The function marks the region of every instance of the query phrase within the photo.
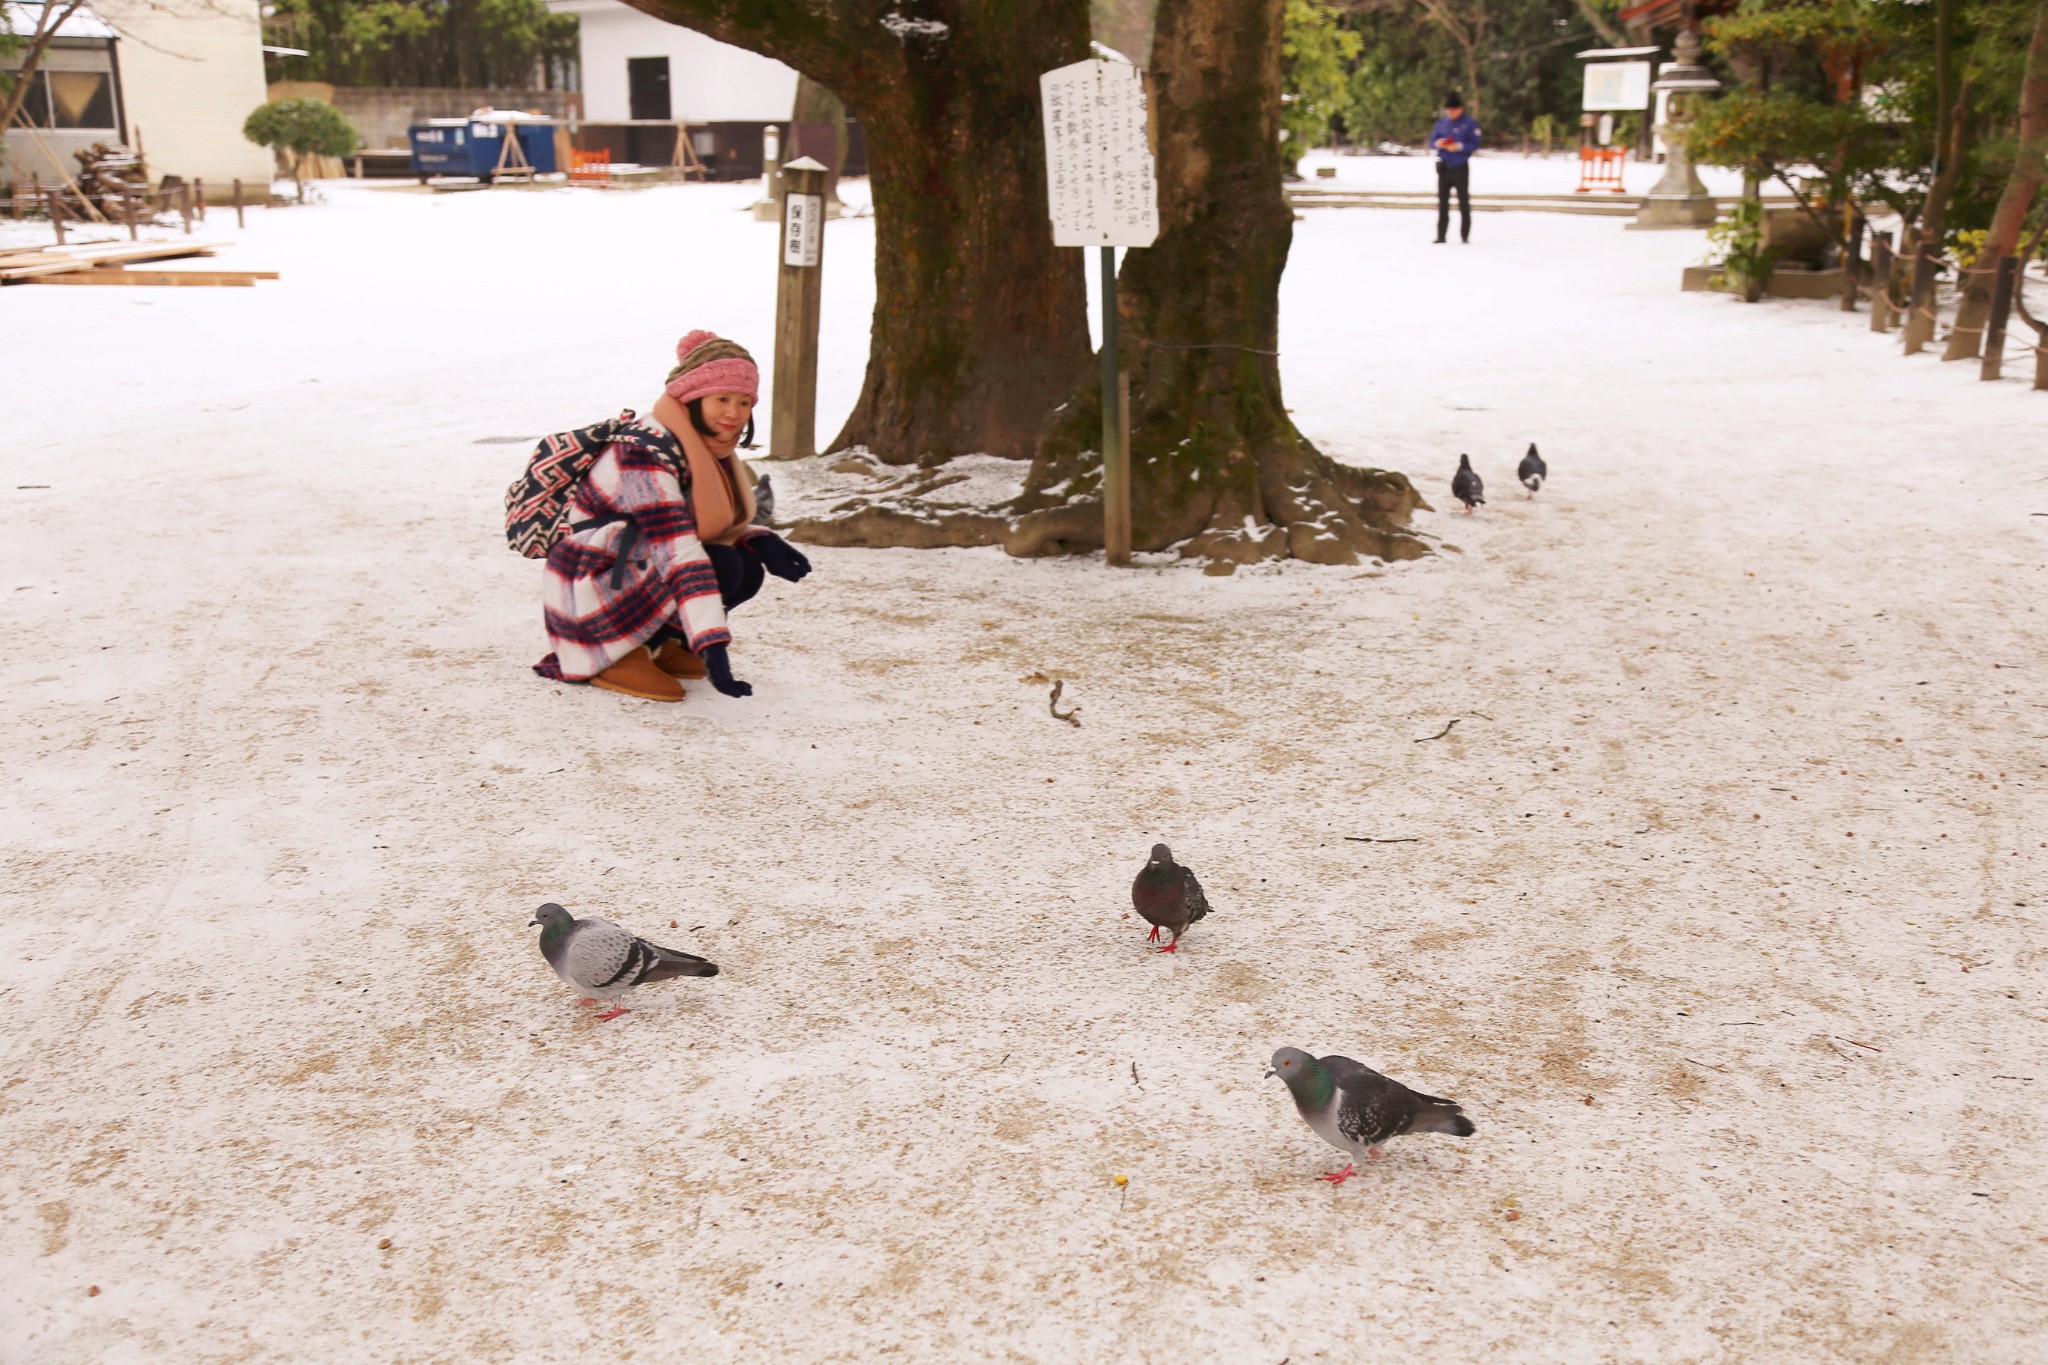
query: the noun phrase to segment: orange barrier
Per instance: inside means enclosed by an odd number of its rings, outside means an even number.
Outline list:
[[[608,150],[583,151],[573,150],[571,156],[571,167],[570,174],[572,183],[584,183],[605,184],[609,182],[611,158]]]
[[[1625,193],[1623,171],[1630,149],[1626,147],[1603,147],[1595,145],[1585,145],[1580,148],[1580,182],[1574,192],[1583,193],[1604,189],[1616,193]]]

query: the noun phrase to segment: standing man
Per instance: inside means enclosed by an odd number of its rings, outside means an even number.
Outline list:
[[[1438,158],[1436,164],[1439,204],[1435,244],[1446,242],[1451,190],[1456,188],[1461,222],[1461,242],[1469,242],[1471,219],[1469,199],[1469,160],[1479,146],[1481,131],[1475,120],[1466,114],[1461,95],[1454,91],[1447,95],[1443,115],[1436,120],[1430,135],[1430,146]]]

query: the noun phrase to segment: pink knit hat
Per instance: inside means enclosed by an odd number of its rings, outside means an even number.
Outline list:
[[[751,355],[736,342],[720,338],[710,331],[696,330],[684,335],[677,347],[678,363],[669,374],[665,392],[680,404],[719,393],[740,393],[758,401],[759,374]]]

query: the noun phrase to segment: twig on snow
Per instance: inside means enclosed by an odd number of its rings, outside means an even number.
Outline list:
[[[1418,837],[1376,838],[1361,836],[1341,836],[1345,841],[1374,843],[1420,842]]]
[[[1412,741],[1417,743],[1440,739],[1449,734],[1451,729],[1457,724],[1461,718],[1452,718],[1446,725],[1443,730],[1433,735],[1416,739]]]
[[[1079,708],[1078,703],[1063,714],[1058,709],[1057,704],[1063,689],[1063,680],[1054,680],[1049,694],[1048,709],[1053,718],[1066,722],[1078,728],[1080,724],[1076,714]]]
[[[1691,1064],[1725,1074],[1728,1074],[1728,1068],[1702,1062],[1689,1058],[1683,1058],[1681,1059]]]
[[[1838,1035],[1830,1035],[1839,1041],[1876,1053],[1881,1053],[1882,1050],[1871,1045]]]

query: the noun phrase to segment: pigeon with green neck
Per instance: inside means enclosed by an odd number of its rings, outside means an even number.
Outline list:
[[[557,903],[541,905],[530,925],[541,925],[540,950],[558,976],[583,994],[582,1004],[616,1000],[643,983],[679,977],[708,977],[718,975],[719,967],[703,958],[654,944],[602,919],[578,919]],[[630,1011],[615,1002],[609,1011],[596,1017],[606,1022]]]
[[[1137,875],[1132,886],[1133,907],[1153,927],[1147,942],[1158,942],[1162,928],[1170,933],[1172,939],[1159,951],[1169,953],[1177,951],[1178,940],[1191,924],[1207,916],[1211,912],[1204,891],[1191,869],[1175,863],[1167,845],[1160,843],[1153,846],[1149,861]]]
[[[1317,1177],[1338,1185],[1356,1173],[1358,1159],[1378,1158],[1380,1145],[1394,1136],[1431,1131],[1465,1138],[1476,1130],[1457,1102],[1421,1094],[1349,1058],[1334,1054],[1318,1059],[1298,1048],[1284,1047],[1274,1052],[1267,1077],[1279,1076],[1289,1088],[1299,1113],[1317,1135],[1353,1159],[1343,1170]]]

